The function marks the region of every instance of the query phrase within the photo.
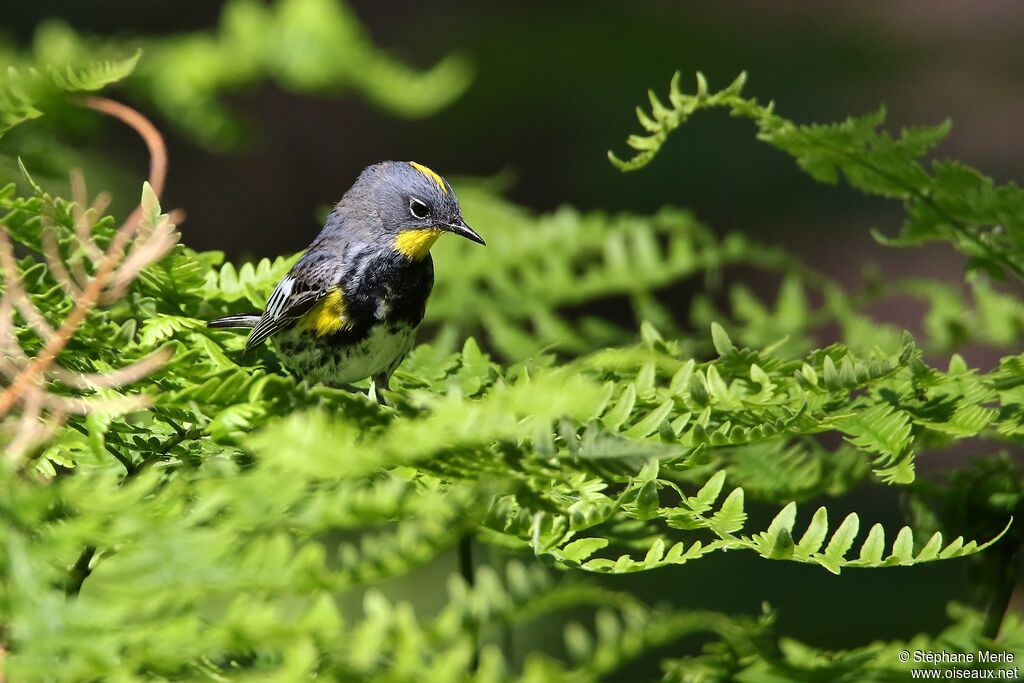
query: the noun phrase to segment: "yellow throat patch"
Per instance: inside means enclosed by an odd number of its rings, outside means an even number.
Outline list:
[[[434,181],[439,187],[443,193],[447,194],[448,190],[442,177],[431,169],[423,165],[416,162],[409,162],[410,166],[422,174]]]
[[[405,230],[397,234],[395,238],[395,246],[396,250],[410,260],[419,261],[426,257],[433,244],[444,231],[435,227]]]
[[[350,325],[345,316],[345,303],[340,288],[333,288],[322,298],[302,317],[300,324],[302,328],[312,330],[316,336],[326,336],[331,335]]]

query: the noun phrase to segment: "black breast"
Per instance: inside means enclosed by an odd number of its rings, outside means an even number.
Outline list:
[[[426,304],[433,284],[433,263],[429,255],[421,261],[411,262],[399,254],[386,252],[366,257],[360,268],[354,268],[344,274],[341,285],[346,305],[346,316],[352,323],[351,327],[336,334],[332,340],[341,343],[357,341],[367,335],[370,328],[377,324],[418,326],[424,316]]]

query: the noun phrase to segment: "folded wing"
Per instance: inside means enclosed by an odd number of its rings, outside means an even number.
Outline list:
[[[328,283],[297,277],[293,274],[289,274],[277,286],[269,299],[265,310],[254,327],[246,345],[246,350],[250,350],[262,343],[271,336],[293,324],[296,320],[309,311],[315,304],[329,293],[332,288]]]

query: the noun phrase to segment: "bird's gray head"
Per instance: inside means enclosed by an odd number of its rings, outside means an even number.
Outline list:
[[[370,220],[380,226],[384,239],[391,240],[394,249],[412,261],[425,258],[436,239],[445,232],[450,232],[484,245],[484,240],[466,224],[462,217],[459,203],[449,183],[429,168],[415,162],[385,161],[367,167],[339,203],[338,210],[357,214],[353,218],[359,219],[358,212],[377,213],[366,218],[379,218],[379,222]]]

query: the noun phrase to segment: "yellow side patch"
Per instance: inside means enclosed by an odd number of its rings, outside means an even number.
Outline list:
[[[397,234],[395,240],[395,247],[398,252],[413,261],[417,261],[426,257],[431,247],[444,230],[431,226],[430,228],[414,229],[405,230]]]
[[[300,322],[301,327],[312,330],[316,336],[326,336],[331,335],[350,325],[345,316],[345,303],[340,288],[335,288],[317,302],[302,318]]]
[[[423,165],[416,162],[409,162],[409,165],[421,173],[434,181],[439,187],[446,195],[448,191],[444,181],[441,176],[431,169]]]

